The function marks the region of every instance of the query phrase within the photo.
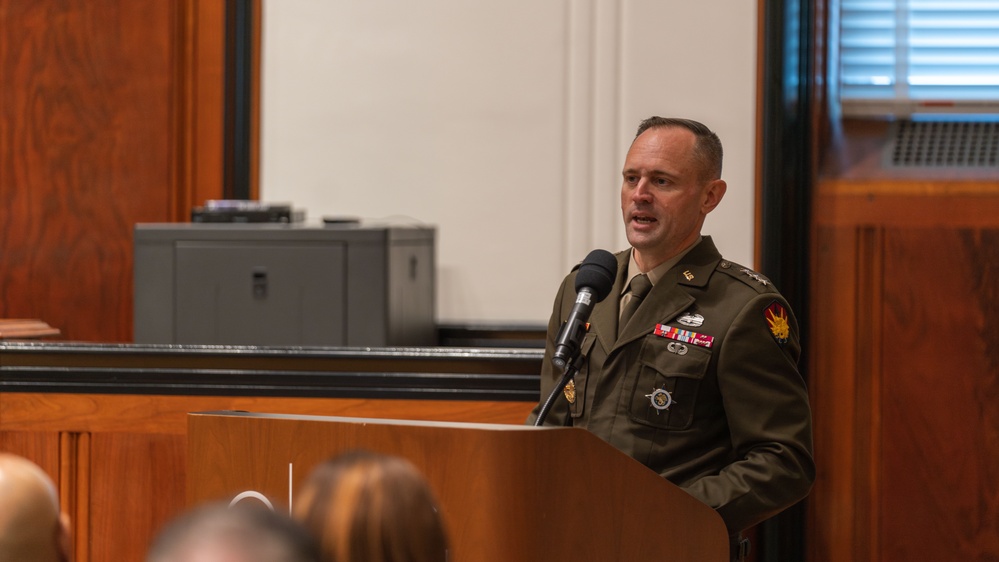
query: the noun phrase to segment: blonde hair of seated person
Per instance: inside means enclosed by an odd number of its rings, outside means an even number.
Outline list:
[[[354,451],[329,460],[315,467],[294,503],[294,516],[313,532],[319,542],[324,562],[444,562],[447,557],[446,531],[433,494],[422,474],[408,461],[402,458],[364,451]]]

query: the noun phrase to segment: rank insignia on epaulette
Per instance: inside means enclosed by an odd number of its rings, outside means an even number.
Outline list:
[[[752,279],[765,286],[769,285],[770,282],[764,277],[760,274],[747,268],[744,268],[740,271],[745,274]]]
[[[764,314],[771,333],[779,345],[783,345],[788,341],[790,329],[787,312],[783,305],[775,300],[765,309]]]
[[[574,404],[576,399],[574,380],[570,380],[564,388],[563,391],[566,398],[569,404]]]

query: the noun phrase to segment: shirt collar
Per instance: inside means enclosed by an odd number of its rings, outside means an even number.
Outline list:
[[[629,262],[626,281],[621,292],[621,296],[627,291],[630,283],[633,278],[643,273],[647,275],[653,286],[672,268],[680,262],[687,253],[703,240],[703,236],[699,236],[693,243],[671,258],[647,272],[642,272],[638,266],[634,256],[634,249],[631,249],[629,256]]]

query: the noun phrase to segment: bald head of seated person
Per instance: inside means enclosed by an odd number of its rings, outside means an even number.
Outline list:
[[[224,504],[210,503],[193,509],[174,519],[158,534],[147,554],[146,562],[320,562],[318,544],[306,529],[288,516],[260,506],[244,507],[238,504],[230,509]]]
[[[63,562],[69,560],[69,518],[60,512],[56,489],[50,477],[38,466],[26,459],[12,454],[0,453],[0,562]]]

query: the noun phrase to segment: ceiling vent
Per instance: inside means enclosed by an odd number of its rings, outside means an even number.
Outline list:
[[[890,142],[886,145],[885,163],[892,168],[999,168],[999,122],[989,121],[919,121],[900,120],[892,123]]]

